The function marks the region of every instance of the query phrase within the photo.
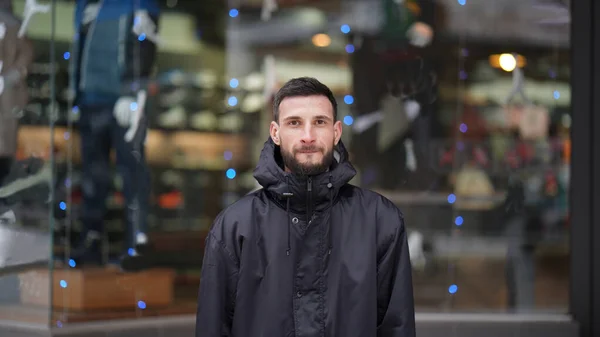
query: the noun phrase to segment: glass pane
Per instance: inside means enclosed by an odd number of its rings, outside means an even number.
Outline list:
[[[359,173],[351,183],[380,192],[402,208],[408,228],[417,310],[438,312],[565,311],[568,303],[568,210],[570,97],[568,8],[560,5],[502,0],[495,1],[411,0],[278,2],[278,8],[269,12],[262,1],[247,1],[227,8],[225,2],[149,1],[89,1],[58,2],[54,66],[50,62],[49,14],[39,14],[28,36],[34,41],[35,66],[29,73],[31,97],[20,122],[18,159],[34,154],[47,163],[54,153],[54,204],[27,202],[24,219],[34,218],[34,204],[41,205],[44,218],[33,232],[46,237],[33,247],[54,251],[52,324],[58,327],[81,322],[195,314],[204,240],[210,225],[220,211],[259,185],[252,176],[272,118],[271,101],[276,90],[293,77],[314,76],[334,90],[343,124],[343,140]],[[49,127],[51,92],[56,93],[56,127]],[[15,13],[21,13],[25,2],[15,1]],[[54,68],[56,86],[48,79]],[[54,241],[48,238],[55,222]],[[38,304],[19,305],[30,310]]]
[[[51,5],[45,2],[18,0],[13,1],[3,0],[0,4],[0,246],[0,322],[48,324],[52,294],[49,287],[51,276],[49,268],[51,257],[52,235],[56,210],[61,207],[52,201],[52,192],[55,185],[54,174],[57,160],[52,147],[52,116],[55,85],[53,71],[57,66],[50,54],[52,24]]]
[[[396,203],[404,213],[409,235],[417,311],[439,312],[566,312],[568,304],[568,189],[569,183],[570,129],[569,8],[560,2],[439,0],[435,1],[405,1],[401,6],[392,0],[381,0],[381,16],[376,17],[358,2],[347,5],[348,15],[344,22],[352,29],[344,41],[353,46],[351,57],[354,91],[352,150],[361,173],[360,186],[375,189]],[[374,35],[368,33],[374,20],[378,29]],[[370,119],[376,121],[369,127],[362,126]]]
[[[104,1],[60,2],[57,21],[64,25],[57,51],[64,74],[59,75],[60,91],[69,95],[60,110],[65,112],[57,127],[57,152],[64,162],[57,162],[58,195],[64,212],[56,233],[54,274],[64,282],[55,294],[53,324],[60,327],[91,321],[131,319],[153,316],[194,314],[205,232],[219,211],[243,192],[231,179],[250,167],[241,154],[246,153],[244,141],[253,115],[239,113],[226,78],[224,27],[227,9],[215,1],[201,6],[196,2],[180,1]]]

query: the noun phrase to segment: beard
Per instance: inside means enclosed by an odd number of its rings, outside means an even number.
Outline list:
[[[321,161],[316,163],[310,162],[301,162],[296,159],[296,154],[300,151],[322,151],[322,149],[315,146],[309,146],[291,150],[294,152],[289,152],[282,146],[280,146],[280,150],[284,165],[294,174],[302,176],[313,176],[327,171],[330,167],[334,160],[333,151],[333,144],[329,151],[323,153],[323,157]]]

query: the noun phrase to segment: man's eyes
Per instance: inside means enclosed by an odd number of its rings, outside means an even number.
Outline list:
[[[319,119],[314,122],[314,123],[318,125],[325,125],[327,123],[326,120],[322,119]],[[302,123],[299,121],[293,120],[295,121],[290,121],[289,120],[288,125],[293,126],[298,126]]]

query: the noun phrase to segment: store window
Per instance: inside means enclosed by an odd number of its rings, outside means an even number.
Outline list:
[[[379,192],[401,207],[408,230],[417,312],[568,312],[569,210],[570,107],[569,8],[560,2],[497,0],[259,1],[226,2],[166,0],[56,1],[54,8],[25,6],[36,1],[13,0],[11,10],[0,5],[2,42],[17,45],[17,54],[3,56],[4,93],[0,95],[0,253],[0,320],[36,321],[59,327],[84,322],[195,314],[204,240],[212,221],[221,210],[259,186],[252,174],[272,120],[271,99],[286,80],[301,76],[314,76],[332,89],[338,102],[344,143],[359,174],[350,183]],[[35,12],[25,35],[18,35],[19,20]],[[13,90],[18,101],[5,100]]]
[[[409,232],[417,309],[430,312],[567,312],[568,302],[568,204],[571,112],[570,108],[569,9],[560,3],[493,1],[406,1],[399,7],[395,1],[382,1],[384,8],[381,34],[371,35],[366,32],[370,27],[353,24],[347,38],[353,75],[353,121],[352,148],[361,174],[360,185],[376,189],[400,206],[404,213]],[[365,22],[372,16],[353,3],[349,19],[359,17]]]

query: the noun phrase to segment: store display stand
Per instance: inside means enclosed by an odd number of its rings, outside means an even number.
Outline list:
[[[20,297],[23,305],[38,306],[47,306],[50,302],[52,309],[80,311],[101,310],[115,310],[150,307],[154,308],[165,307],[173,302],[175,272],[169,269],[152,269],[135,273],[124,273],[116,267],[97,268],[69,269],[57,269],[51,272],[46,269],[38,269],[25,272],[19,274],[20,284]]]

